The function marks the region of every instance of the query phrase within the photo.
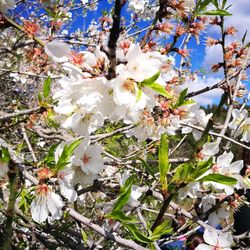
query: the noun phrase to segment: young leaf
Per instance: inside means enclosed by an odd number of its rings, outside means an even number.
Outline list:
[[[221,16],[229,16],[233,15],[225,10],[209,10],[211,11],[206,11],[199,14],[200,15],[207,15],[211,16],[209,15],[214,16],[216,15]]]
[[[120,211],[123,207],[128,201],[130,197],[132,185],[133,183],[133,178],[131,177],[127,179],[123,187],[122,186],[122,191],[117,201],[112,210],[111,214],[115,211]]]
[[[188,88],[187,88],[183,90],[182,90],[176,103],[174,106],[174,108],[178,108],[178,107],[182,106],[185,100],[186,94],[187,96]]]
[[[8,164],[11,158],[9,152],[7,148],[1,148],[0,153],[0,162],[5,163],[7,163]]]
[[[243,36],[242,41],[242,45],[244,45],[247,33],[247,30],[246,30]]]
[[[212,157],[210,157],[207,161],[199,162],[195,168],[194,172],[192,174],[193,178],[196,179],[200,177],[202,175],[207,171],[209,170],[213,162],[212,161]]]
[[[159,163],[160,181],[162,186],[162,190],[167,190],[167,173],[169,169],[168,149],[168,143],[167,136],[168,135],[164,134],[162,135],[161,136],[161,141],[160,143],[158,156],[159,158]]]
[[[223,0],[222,5],[222,9],[224,9],[227,2],[227,0]]]
[[[196,181],[203,182],[211,181],[215,182],[230,186],[235,185],[237,183],[237,179],[236,179],[232,177],[227,176],[219,174],[207,174],[209,175],[205,176],[202,178]]]
[[[69,160],[73,153],[76,147],[80,144],[81,140],[82,139],[79,139],[75,141],[69,145],[65,145],[63,150],[58,160],[58,162],[57,162],[55,167],[57,171],[58,171],[64,168],[69,162]]]
[[[172,97],[166,90],[163,86],[155,82],[154,82],[150,84],[147,84],[146,87],[148,87],[152,89],[156,92],[169,99],[173,98]]]
[[[139,87],[137,96],[136,101],[137,102],[141,99],[142,91],[140,87]]]
[[[155,181],[157,181],[156,176],[155,178],[154,172],[153,172],[151,167],[149,166],[147,162],[140,158],[139,159],[141,162],[143,166],[146,170],[147,171],[149,172],[152,177],[153,177]]]
[[[149,243],[153,242],[153,240],[147,237],[140,233],[140,232],[136,227],[134,224],[125,224],[124,226],[131,232],[137,241],[144,243]]]
[[[172,230],[170,221],[167,220],[165,221],[155,228],[153,232],[150,236],[149,238],[154,241],[159,239],[162,235],[170,233],[172,233],[173,229]]]
[[[219,7],[218,0],[212,0],[212,2],[217,9],[219,9]]]
[[[114,219],[112,220],[116,220],[123,223],[130,223],[135,222],[137,221],[133,218],[125,215],[124,212],[123,212],[120,210],[116,210],[112,211],[108,216],[107,214],[107,218]]]
[[[46,163],[47,166],[53,166],[53,165],[55,161],[55,156],[54,154],[56,149],[58,145],[59,144],[53,144],[50,148],[45,158],[43,159],[41,163]]]
[[[43,90],[43,94],[44,98],[47,98],[48,97],[50,93],[51,82],[51,78],[49,75],[48,78],[44,81]]]
[[[156,74],[151,77],[146,79],[142,81],[140,85],[142,86],[146,86],[151,84],[155,82],[158,78],[160,76],[160,72],[159,70]]]
[[[197,6],[197,11],[199,12],[207,8],[207,6],[213,1],[211,0],[205,0],[201,1],[202,0],[198,1]]]

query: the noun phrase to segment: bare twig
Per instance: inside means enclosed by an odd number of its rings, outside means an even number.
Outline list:
[[[16,112],[8,114],[2,115],[4,116],[0,116],[0,121],[5,121],[10,119],[16,117],[27,115],[29,115],[33,113],[37,113],[42,112],[46,110],[44,107],[39,107],[41,106],[29,109]]]
[[[126,247],[128,247],[135,250],[145,250],[148,248],[145,248],[139,245],[133,241],[122,238],[121,237],[107,231],[102,228],[96,224],[92,223],[91,220],[83,216],[71,208],[67,208],[66,210],[68,211],[69,215],[86,226],[90,228],[94,231],[106,238],[108,240],[114,241],[115,242]]]
[[[34,161],[34,162],[38,162],[38,161],[31,145],[29,139],[25,130],[24,126],[22,126],[22,129],[23,137],[26,143],[31,154]]]

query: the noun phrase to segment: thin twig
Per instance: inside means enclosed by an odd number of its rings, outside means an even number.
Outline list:
[[[122,238],[119,236],[109,232],[105,230],[101,227],[99,225],[95,224],[89,219],[83,216],[71,208],[68,208],[66,209],[70,216],[72,217],[83,224],[84,225],[90,228],[94,231],[106,238],[108,240],[114,241],[115,242],[126,247],[128,247],[135,250],[145,250],[148,248],[145,248],[139,245],[133,241]]]

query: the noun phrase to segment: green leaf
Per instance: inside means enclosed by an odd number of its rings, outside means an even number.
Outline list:
[[[193,178],[196,179],[198,178],[205,173],[210,169],[213,163],[213,160],[211,156],[207,161],[198,162],[198,163],[195,168],[194,172],[192,174]]]
[[[32,200],[33,200],[27,189],[23,188],[23,190],[22,188],[18,195],[19,199],[18,206],[20,210],[21,208],[22,212],[27,213],[29,211]]]
[[[124,225],[133,235],[137,241],[138,240],[140,242],[145,243],[149,243],[153,242],[153,240],[147,237],[140,233],[141,232],[137,229],[135,225],[131,224],[128,224]]]
[[[40,165],[44,163],[46,163],[46,165],[50,166],[54,166],[55,160],[55,151],[58,146],[58,144],[53,144],[50,148],[46,156],[38,165]]]
[[[149,238],[152,240],[158,240],[161,236],[165,234],[172,233],[173,229],[172,230],[170,221],[167,220],[165,221],[158,226],[157,226],[153,232],[150,236]]]
[[[39,91],[38,93],[38,102],[41,103],[43,99],[42,95]]]
[[[166,134],[162,134],[161,137],[161,141],[160,143],[158,156],[159,158],[159,163],[160,181],[162,186],[162,190],[167,190],[167,173],[169,169],[169,165],[168,150],[168,143],[167,136]]]
[[[82,238],[85,244],[87,241],[88,237],[84,230],[82,228],[81,231]]]
[[[69,145],[65,145],[63,150],[58,160],[58,162],[57,162],[55,167],[57,171],[58,171],[64,168],[69,162],[69,160],[73,153],[76,147],[81,143],[81,139],[79,139],[75,141]]]
[[[43,94],[44,98],[47,98],[48,97],[50,93],[51,82],[51,78],[49,75],[48,78],[44,81],[43,90]]]
[[[212,2],[217,9],[219,9],[219,7],[218,0],[212,0]]]
[[[126,223],[130,223],[135,222],[133,223],[138,222],[135,219],[124,214],[125,213],[120,210],[116,210],[112,211],[108,216],[107,214],[107,218],[108,218],[119,221],[119,222]]]
[[[222,16],[229,16],[233,15],[225,10],[209,10],[211,11],[206,11],[199,14],[197,15],[207,15],[211,16],[209,15],[213,16],[217,15]]]
[[[111,215],[114,211],[120,211],[123,207],[128,201],[130,197],[132,185],[133,185],[133,179],[132,177],[133,176],[129,177],[126,181],[124,185],[121,189],[121,193],[117,201],[112,210],[112,211]]]
[[[11,157],[7,148],[1,148],[0,153],[0,162],[8,164],[11,158]]]
[[[137,95],[136,102],[137,102],[141,99],[142,93],[142,91],[140,87],[139,87]]]
[[[146,170],[147,171],[148,171],[150,175],[154,178],[155,181],[157,181],[156,176],[155,178],[154,172],[153,172],[151,167],[149,166],[147,162],[140,158],[139,159],[141,162],[143,166]]]
[[[246,30],[243,36],[242,41],[243,46],[244,45],[246,37],[248,31]]]
[[[169,99],[173,98],[172,97],[166,90],[163,86],[155,82],[154,82],[150,84],[147,84],[146,87],[148,87],[152,89],[156,92]]]
[[[222,5],[222,9],[224,9],[227,2],[227,0],[223,0]]]
[[[182,90],[176,103],[174,106],[174,108],[177,108],[183,105],[183,103],[185,100],[185,98],[188,92],[188,88],[187,88],[183,90]]]
[[[202,0],[198,1],[197,7],[197,11],[199,12],[207,8],[207,6],[214,0],[205,0],[201,1]]]
[[[230,186],[235,185],[237,183],[237,179],[236,179],[232,177],[227,176],[219,174],[210,174],[206,176],[205,176],[202,178],[196,181],[203,182],[211,181],[215,182]]]
[[[160,75],[160,71],[159,70],[156,74],[151,77],[144,80],[140,83],[141,86],[145,86],[150,85],[156,81]]]

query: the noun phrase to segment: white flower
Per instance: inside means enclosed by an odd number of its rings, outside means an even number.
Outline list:
[[[180,199],[184,199],[188,196],[192,199],[198,198],[199,197],[201,192],[200,183],[196,182],[192,182],[194,183],[190,183],[183,188],[180,189],[178,193],[178,195]]]
[[[37,186],[37,190],[35,199],[32,201],[30,209],[31,209],[31,215],[33,220],[39,223],[40,223],[44,222],[48,217],[51,221],[53,221],[60,218],[62,214],[62,209],[64,205],[60,196],[55,193],[45,184],[42,184]]]
[[[129,3],[129,8],[136,11],[143,12],[148,2],[148,0],[130,0]]]
[[[72,160],[72,164],[75,166],[80,166],[82,171],[88,174],[96,174],[96,175],[101,172],[104,168],[104,162],[102,157],[101,154],[103,152],[103,148],[100,145],[96,144],[92,145],[88,145],[88,142],[85,138],[76,149]]]
[[[15,8],[15,1],[13,0],[0,0],[0,12],[6,13],[8,10],[8,9],[12,9]]]
[[[104,118],[102,114],[98,112],[94,113],[89,113],[81,112],[80,114],[79,110],[77,113],[75,113],[64,121],[62,125],[62,127],[67,129],[71,129],[76,132],[80,135],[88,135],[95,131],[98,128],[102,126],[104,122]]]
[[[232,152],[226,153],[225,151],[222,155],[218,156],[216,164],[215,164],[209,172],[218,173],[222,175],[229,176],[235,178],[238,182],[235,186],[230,186],[214,182],[210,182],[216,189],[221,190],[225,190],[225,194],[229,195],[233,194],[234,190],[235,187],[240,189],[239,182],[240,179],[241,181],[240,171],[243,167],[243,160],[241,160],[231,163],[234,157]]]
[[[74,189],[72,183],[72,181],[74,174],[73,170],[70,168],[63,170],[58,173],[58,181],[60,189],[61,194],[66,198],[70,201],[68,202],[74,202],[77,198],[77,193]]]
[[[216,227],[219,225],[220,219],[225,219],[229,217],[229,213],[224,207],[220,207],[214,212],[210,214],[209,215],[208,220],[208,224],[214,227]],[[200,206],[202,206],[203,210],[204,214],[205,213],[214,206],[216,205],[216,198],[214,195],[210,194],[211,195],[207,195],[204,197],[203,198],[201,203]]]
[[[229,126],[233,131],[235,137],[236,137],[242,134],[241,142],[242,141],[249,142],[250,140],[250,118],[247,118],[248,114],[248,111],[246,110],[245,109],[240,112],[239,110],[235,109],[232,111],[232,115],[233,119],[230,123]]]
[[[203,145],[203,148],[200,153],[201,153],[202,156],[207,157],[213,156],[217,154],[219,151],[219,145],[217,141],[213,142],[208,142]]]
[[[224,250],[228,250],[232,249],[229,247],[231,246],[233,242],[233,238],[231,234],[232,233],[223,233],[219,230],[213,229],[214,228],[208,229],[206,228],[203,236],[204,240],[208,245],[204,244],[200,244],[199,246],[194,249],[197,250],[213,250],[217,249]]]

